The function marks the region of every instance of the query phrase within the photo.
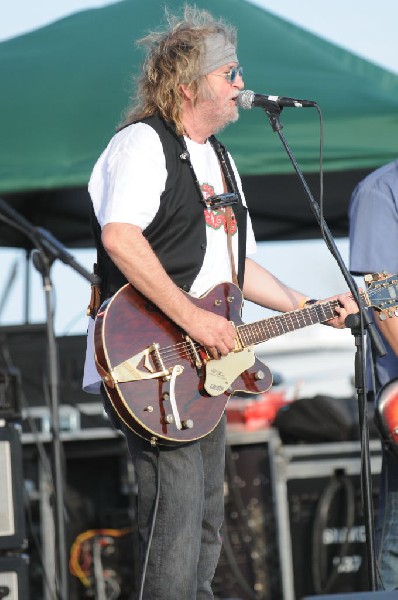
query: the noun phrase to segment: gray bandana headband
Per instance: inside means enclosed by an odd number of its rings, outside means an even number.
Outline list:
[[[209,74],[218,68],[231,62],[238,62],[235,45],[228,41],[223,33],[217,33],[207,36],[205,39],[205,50],[202,63],[201,76]]]

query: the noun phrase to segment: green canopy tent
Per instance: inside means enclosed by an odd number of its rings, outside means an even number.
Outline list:
[[[43,28],[0,44],[0,78],[3,86],[0,101],[0,194],[33,223],[46,228],[71,248],[90,246],[87,183],[93,164],[113,133],[132,92],[131,74],[136,73],[143,55],[134,42],[162,21],[164,13],[160,0],[124,0],[99,9],[83,11]],[[271,93],[315,100],[323,111],[324,126],[325,216],[334,236],[347,235],[347,201],[356,182],[372,169],[396,157],[398,133],[398,77],[243,0],[196,0],[195,4],[237,25],[239,43],[238,54],[244,69],[246,88],[261,93]],[[272,130],[264,111],[242,111],[239,122],[227,128],[220,136],[233,154],[242,176],[257,238],[261,240],[319,237],[319,230],[299,181],[277,135]],[[284,109],[281,116],[284,134],[315,196],[319,193],[319,118],[315,109]],[[29,241],[2,223],[0,230],[0,245],[28,247]],[[181,9],[182,2],[169,0],[170,10]]]

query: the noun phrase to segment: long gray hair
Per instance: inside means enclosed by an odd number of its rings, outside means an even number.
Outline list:
[[[226,24],[221,20],[216,20],[208,11],[200,10],[193,6],[185,5],[181,19],[166,12],[168,27],[165,31],[153,32],[137,42],[147,48],[147,55],[143,65],[142,72],[136,84],[136,93],[133,105],[127,109],[126,115],[120,128],[140,119],[159,113],[167,121],[173,122],[179,135],[183,135],[182,112],[183,93],[181,87],[182,82],[191,89],[195,103],[204,77],[201,73],[201,66],[205,49],[205,38],[211,35],[222,34],[226,42],[236,47],[236,31],[234,27]]]

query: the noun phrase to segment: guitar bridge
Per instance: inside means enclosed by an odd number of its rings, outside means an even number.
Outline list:
[[[195,366],[198,370],[202,367],[203,363],[201,359],[198,351],[193,341],[189,336],[185,336],[185,339],[189,347],[190,351],[190,353],[193,357]]]
[[[153,344],[141,352],[129,358],[113,368],[111,372],[112,379],[116,383],[121,383],[131,381],[145,380],[163,377],[170,380],[171,374],[170,369],[166,369],[160,356],[159,349],[159,344],[153,343]],[[146,371],[139,368],[139,364],[143,362]],[[155,370],[152,365],[154,363],[160,366]],[[155,360],[151,360],[151,355],[153,354]]]

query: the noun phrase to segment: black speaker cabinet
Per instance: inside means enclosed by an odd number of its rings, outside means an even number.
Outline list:
[[[14,425],[8,424],[4,424],[0,429],[0,484],[1,488],[0,495],[0,551],[19,549],[22,548],[25,542],[25,518],[23,492],[22,449],[19,431]]]
[[[369,590],[369,583],[366,548],[366,538],[361,491],[360,474],[361,459],[359,442],[340,442],[326,444],[282,446],[276,456],[276,506],[279,529],[279,543],[284,592],[283,600],[300,600],[308,595],[335,594],[361,592],[361,597],[365,597],[363,593]],[[372,439],[370,446],[374,511],[376,515],[381,457],[380,442]]]
[[[48,356],[46,323],[0,326],[0,354],[0,368],[5,369],[11,365],[20,372],[21,377],[20,388],[22,407],[38,407],[45,406],[48,393]],[[98,396],[86,394],[81,387],[86,347],[86,336],[82,335],[58,336],[56,340],[59,360],[59,392],[61,404],[70,404],[85,403],[98,400]]]
[[[363,514],[360,479],[361,450],[359,442],[283,445],[277,432],[272,429],[251,432],[229,427],[227,441],[225,491],[225,519],[223,529],[223,548],[214,579],[214,593],[216,599],[251,600],[300,600],[311,594],[366,592],[369,588],[366,554],[366,535]],[[376,513],[378,485],[381,462],[381,449],[378,440],[372,440],[370,444],[374,506]]]
[[[135,524],[135,479],[124,438],[104,429],[100,438],[98,430],[85,438],[68,434],[63,440],[66,479],[64,489],[64,499],[66,522],[67,559],[69,564],[68,600],[84,600],[88,598],[114,598],[118,600],[130,600],[138,584],[138,545]],[[55,535],[50,464],[51,448],[46,435],[41,435],[43,446],[41,452],[30,434],[23,438],[24,475],[29,495],[28,507],[29,570],[29,583],[32,600],[52,600],[57,597],[54,568],[58,550],[54,543]],[[43,452],[48,458],[48,463],[43,458]]]
[[[213,583],[214,594],[216,599],[253,600],[265,600],[281,598],[282,594],[274,501],[275,494],[274,490],[275,476],[273,471],[275,444],[279,444],[279,438],[273,430],[245,431],[229,427],[227,435],[225,484],[225,517],[222,531],[223,547]]]
[[[20,555],[16,556],[6,556],[0,557],[0,600],[28,600],[30,597],[29,593],[28,574],[28,559],[26,555]]]

